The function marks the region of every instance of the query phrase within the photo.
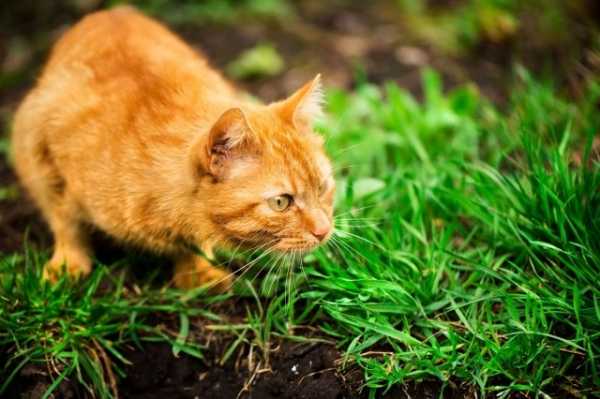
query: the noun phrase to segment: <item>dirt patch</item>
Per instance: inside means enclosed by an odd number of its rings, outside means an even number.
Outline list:
[[[270,366],[251,372],[247,368],[248,353],[240,352],[244,355],[223,365],[219,364],[217,354],[222,348],[211,348],[205,352],[208,360],[202,361],[186,355],[174,356],[170,345],[157,343],[145,344],[143,350],[132,346],[123,352],[131,364],[123,369],[128,375],[118,382],[119,397],[134,399],[194,399],[198,398],[227,399],[241,398],[250,399],[367,399],[367,390],[362,389],[362,371],[353,368],[342,374],[338,371],[340,352],[329,344],[295,344],[282,342],[273,352]],[[476,398],[475,389],[469,385],[452,384],[443,388],[441,382],[427,380],[423,382],[396,386],[385,393],[382,389],[376,397],[380,399],[439,398],[443,391],[444,398]],[[23,369],[6,394],[7,399],[40,398],[50,384],[49,371],[43,366],[29,365]],[[54,398],[75,399],[91,397],[85,389],[74,380],[66,380],[59,385]]]
[[[325,345],[301,345],[284,344],[273,353],[272,366],[249,373],[244,360],[229,363],[225,366],[204,363],[188,357],[174,358],[170,347],[163,345],[151,345],[145,352],[133,351],[127,357],[136,364],[160,364],[159,367],[143,367],[135,366],[128,368],[128,376],[121,384],[123,397],[136,398],[156,398],[173,397],[184,398],[207,397],[218,399],[241,397],[258,399],[285,398],[315,398],[332,399],[357,397],[350,393],[336,373],[335,362],[340,355],[333,347]],[[177,361],[177,368],[168,366]]]

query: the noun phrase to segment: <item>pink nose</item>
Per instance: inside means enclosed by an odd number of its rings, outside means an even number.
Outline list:
[[[318,221],[318,222],[314,224],[313,228],[311,229],[311,233],[320,241],[322,241],[327,235],[330,232],[331,228],[331,224],[329,220],[326,216],[327,215],[322,215],[322,216]]]

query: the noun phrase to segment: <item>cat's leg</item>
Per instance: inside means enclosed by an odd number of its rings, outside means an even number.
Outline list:
[[[53,234],[54,240],[54,251],[51,258],[44,267],[43,278],[55,282],[64,269],[70,276],[77,277],[84,276],[90,273],[92,264],[90,256],[90,248],[87,235],[80,222],[81,218],[78,204],[69,196],[67,184],[55,164],[52,156],[45,142],[40,141],[31,153],[23,150],[23,156],[16,156],[19,173],[24,184],[42,212]]]
[[[69,209],[67,204],[61,204],[54,208],[46,209],[45,212],[54,236],[54,251],[51,258],[44,267],[43,277],[51,282],[55,282],[63,272],[74,278],[84,277],[90,273],[92,268],[91,253],[88,236],[77,217],[75,209]]]
[[[209,260],[205,258],[190,252],[181,255],[176,259],[175,264],[174,282],[178,288],[187,289],[203,286],[207,286],[211,291],[218,292],[226,292],[230,290],[233,282],[232,274],[211,264]],[[212,247],[203,247],[202,249],[207,258],[213,259]]]

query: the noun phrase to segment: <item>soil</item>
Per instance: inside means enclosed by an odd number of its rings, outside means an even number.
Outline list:
[[[216,358],[210,359],[215,353],[209,349],[205,354],[209,360],[201,360],[185,355],[174,356],[170,345],[154,343],[145,345],[142,351],[132,346],[123,352],[132,365],[123,368],[127,376],[118,383],[119,397],[126,399],[192,399],[201,398],[224,399],[366,399],[368,395],[365,389],[361,393],[362,375],[358,369],[352,369],[343,374],[338,371],[340,353],[333,347],[327,344],[296,344],[283,342],[272,354],[271,365],[252,373],[247,370],[247,359],[231,361],[224,365],[218,364]],[[7,399],[39,398],[52,382],[43,366],[27,365],[6,394]],[[413,383],[395,387],[387,392],[382,391],[376,397],[381,399],[438,398],[442,393],[441,382],[428,380],[417,384]],[[67,379],[60,384],[55,397],[67,399],[90,398],[89,394],[80,384]],[[461,399],[476,397],[473,387],[456,385],[443,388],[443,397]]]
[[[319,72],[324,74],[326,85],[349,88],[354,85],[358,65],[362,65],[364,78],[374,84],[392,80],[420,97],[420,70],[427,65],[441,72],[448,87],[470,81],[476,82],[483,94],[500,104],[507,100],[506,83],[512,78],[512,67],[518,60],[531,70],[548,72],[560,78],[571,92],[578,94],[582,75],[600,69],[600,60],[586,49],[590,46],[584,37],[577,46],[567,46],[563,43],[549,44],[540,40],[533,25],[525,24],[517,38],[498,43],[484,42],[470,52],[461,56],[447,56],[419,42],[405,30],[401,18],[382,2],[363,3],[337,2],[335,8],[319,0],[298,1],[298,18],[286,22],[249,20],[233,26],[210,24],[200,26],[181,26],[177,30],[187,41],[205,53],[215,66],[222,68],[244,50],[262,42],[272,42],[286,61],[286,71],[276,76],[239,82],[242,87],[268,101],[278,99],[292,91]],[[328,344],[308,345],[280,341],[270,355],[270,363],[257,371],[248,364],[248,353],[241,352],[237,359],[220,366],[219,361],[227,345],[226,339],[210,343],[202,361],[186,355],[174,356],[169,345],[148,342],[142,349],[131,346],[125,355],[133,364],[124,369],[127,376],[117,383],[121,398],[203,398],[220,399],[245,398],[344,399],[368,397],[362,388],[362,373],[357,367],[339,371],[340,351]],[[9,35],[0,35],[0,58],[6,64],[11,55],[9,48],[14,41],[21,41],[29,45],[18,57],[22,63],[21,70],[12,75],[19,77],[0,94],[0,123],[8,128],[11,114],[32,84],[53,40],[84,13],[104,6],[105,0],[90,0],[73,2],[38,2],[45,7],[35,7],[35,1],[13,2],[8,13],[0,14],[0,23]],[[0,188],[12,190],[13,194],[0,198],[0,254],[22,251],[25,243],[43,249],[49,248],[51,240],[47,227],[31,202],[19,187],[6,157],[0,155]],[[47,365],[30,364],[23,369],[9,389],[6,398],[39,398],[51,382]],[[441,396],[442,387],[440,381],[425,381],[394,387],[388,392],[380,392],[376,398],[436,398]],[[56,398],[88,398],[88,392],[74,381],[62,381]],[[101,236],[95,244],[104,260],[121,258],[125,252]],[[443,396],[450,398],[478,397],[473,388],[457,382],[444,389]],[[451,7],[461,3],[457,0],[436,1],[436,7]],[[600,7],[596,6],[591,16],[600,21]]]

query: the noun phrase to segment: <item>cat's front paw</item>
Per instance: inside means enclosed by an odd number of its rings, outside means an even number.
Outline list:
[[[43,271],[42,278],[51,283],[56,283],[62,275],[67,274],[68,277],[78,279],[89,275],[92,269],[92,263],[90,257],[81,251],[76,251],[56,250],[52,257],[44,266]]]
[[[233,283],[232,273],[214,266],[210,264],[207,260],[200,258],[180,260],[176,265],[176,269],[174,277],[174,282],[176,287],[182,289],[190,289],[200,287],[206,287],[210,292],[217,293],[225,293],[231,290]]]

